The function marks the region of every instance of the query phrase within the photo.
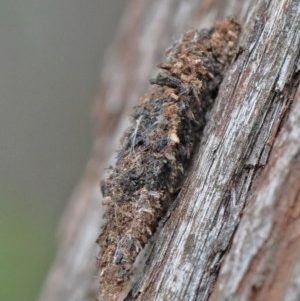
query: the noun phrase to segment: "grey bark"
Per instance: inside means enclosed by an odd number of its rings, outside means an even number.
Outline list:
[[[147,260],[145,265],[139,265],[138,277],[133,277],[134,288],[130,288],[125,300],[300,300],[300,266],[298,258],[300,251],[300,142],[300,99],[299,76],[300,28],[300,6],[297,0],[216,1],[133,0],[125,14],[122,27],[109,53],[103,75],[99,97],[93,108],[96,133],[92,155],[80,182],[71,199],[61,224],[58,252],[41,294],[40,301],[57,300],[94,300],[97,293],[97,272],[94,267],[97,247],[94,242],[100,229],[103,209],[100,204],[99,180],[103,177],[103,169],[113,162],[112,150],[116,148],[120,136],[128,121],[128,113],[143,92],[155,70],[155,65],[160,62],[166,47],[186,29],[208,27],[217,19],[230,15],[236,15],[242,24],[241,53],[230,69],[222,84],[189,175],[179,196],[144,253]]]

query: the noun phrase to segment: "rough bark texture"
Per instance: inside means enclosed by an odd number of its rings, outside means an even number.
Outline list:
[[[224,74],[238,54],[238,43],[240,32],[240,26],[234,18],[228,18],[219,22],[210,30],[206,29],[186,32],[181,38],[168,52],[168,58],[166,62],[159,65],[162,71],[150,82],[154,84],[135,108],[130,127],[125,132],[122,138],[115,166],[111,168],[109,177],[102,181],[103,200],[107,205],[105,216],[106,221],[97,241],[100,247],[98,258],[98,266],[100,270],[100,300],[116,300],[129,282],[133,267],[138,255],[148,242],[155,232],[162,217],[173,203],[188,172],[189,164],[201,139],[207,113],[212,106]]]
[[[61,226],[58,254],[41,295],[40,301],[94,300],[98,290],[95,265],[97,249],[95,242],[101,222],[99,181],[103,177],[103,169],[113,162],[112,150],[116,148],[120,136],[128,121],[127,114],[145,89],[156,65],[161,60],[164,49],[186,29],[208,27],[215,20],[234,13],[242,25],[241,54],[229,71],[220,89],[191,171],[177,200],[144,253],[147,260],[145,266],[140,265],[138,277],[133,277],[134,289],[128,288],[127,300],[300,300],[300,264],[298,258],[300,251],[300,196],[300,93],[299,84],[300,6],[297,0],[216,1],[133,0],[125,15],[122,28],[110,52],[104,72],[99,99],[92,108],[97,128],[93,152],[81,181],[72,197]]]

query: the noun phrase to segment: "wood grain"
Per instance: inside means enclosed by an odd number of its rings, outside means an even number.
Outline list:
[[[173,210],[171,210],[144,255],[148,259],[145,266],[139,265],[139,276],[133,279],[134,288],[130,288],[126,300],[264,300],[299,300],[299,263],[296,256],[299,252],[299,142],[300,137],[299,128],[299,56],[300,8],[297,0],[215,1],[133,0],[125,13],[123,23],[115,42],[109,51],[106,67],[103,72],[100,94],[92,109],[96,135],[91,157],[80,182],[73,194],[61,225],[58,253],[42,292],[40,301],[57,300],[94,300],[98,290],[95,266],[97,247],[94,243],[101,223],[99,180],[103,177],[103,168],[113,162],[112,152],[128,122],[128,113],[146,88],[148,79],[152,77],[155,66],[161,60],[164,49],[186,29],[208,27],[217,19],[233,14],[238,17],[243,26],[242,52],[229,72],[221,88],[201,145],[189,176]]]

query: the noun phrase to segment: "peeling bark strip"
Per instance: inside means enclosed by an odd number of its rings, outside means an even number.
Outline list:
[[[100,300],[117,300],[120,294],[129,281],[133,264],[137,256],[154,232],[161,218],[179,190],[193,152],[200,139],[202,129],[205,123],[205,114],[212,104],[216,96],[226,68],[232,61],[236,55],[240,27],[234,18],[229,18],[224,21],[217,23],[212,30],[193,31],[184,34],[180,42],[172,47],[168,54],[168,61],[159,66],[163,71],[150,83],[155,85],[141,100],[140,105],[135,108],[132,124],[124,134],[115,167],[111,169],[110,176],[102,183],[103,201],[108,207],[106,214],[106,222],[97,241],[101,249],[98,258],[98,266],[100,270]]]

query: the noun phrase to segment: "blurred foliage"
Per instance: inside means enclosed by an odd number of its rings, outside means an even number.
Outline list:
[[[20,205],[20,202],[16,202],[16,198],[5,196],[2,194],[0,197],[1,210],[0,211],[0,300],[19,301],[32,301],[37,299],[40,288],[44,280],[45,275],[53,257],[54,249],[54,235],[53,231],[55,222],[49,218],[45,219],[47,208],[38,208],[39,215],[36,214],[37,210],[27,204],[33,203],[25,200]]]
[[[117,28],[123,8],[129,0],[123,1],[114,0],[108,1],[54,0],[0,1],[0,57],[1,61],[0,76],[0,97],[1,101],[0,120],[0,259],[0,300],[19,301],[31,301],[36,300],[54,255],[54,234],[60,214],[82,171],[91,148],[90,104],[98,92],[100,63],[108,44]]]

